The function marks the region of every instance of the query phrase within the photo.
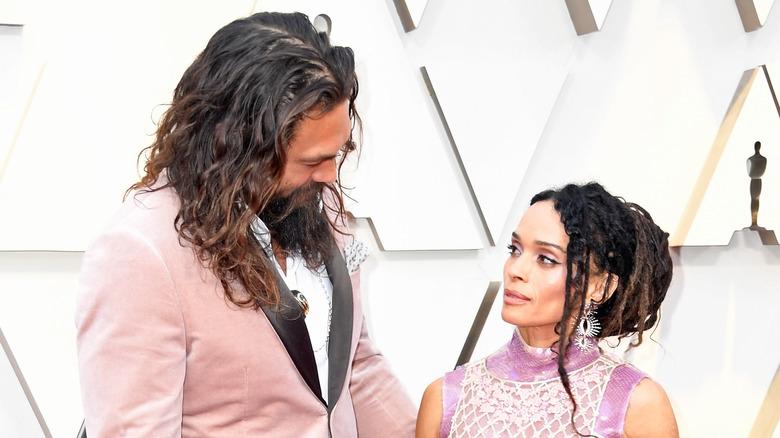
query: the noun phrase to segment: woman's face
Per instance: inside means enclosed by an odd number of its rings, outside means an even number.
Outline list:
[[[512,237],[509,247],[510,253],[504,268],[504,303],[502,309],[502,317],[505,321],[518,327],[527,344],[536,347],[549,347],[558,337],[554,329],[562,317],[565,299],[566,261],[566,250],[569,240],[558,213],[554,208],[552,201],[540,201],[530,206],[522,218]]]

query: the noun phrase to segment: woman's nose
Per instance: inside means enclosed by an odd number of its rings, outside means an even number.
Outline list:
[[[510,278],[515,279],[522,281],[526,281],[528,278],[528,272],[529,268],[528,263],[529,256],[528,258],[525,254],[521,254],[516,256],[512,256],[507,260],[506,267],[506,272]]]

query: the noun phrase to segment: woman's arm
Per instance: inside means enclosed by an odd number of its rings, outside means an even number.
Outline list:
[[[442,398],[442,378],[439,378],[430,384],[424,392],[417,418],[415,438],[439,438],[443,411]]]
[[[677,422],[670,402],[667,395],[660,384],[646,377],[637,384],[630,399],[626,415],[624,434],[627,438],[653,438],[657,437],[670,438],[675,438],[679,437]]]

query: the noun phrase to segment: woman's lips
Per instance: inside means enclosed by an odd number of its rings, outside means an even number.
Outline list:
[[[529,298],[522,294],[513,290],[505,289],[504,292],[504,303],[512,305],[513,304],[521,304],[530,302]]]

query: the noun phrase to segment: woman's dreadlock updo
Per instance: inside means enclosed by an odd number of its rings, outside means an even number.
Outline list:
[[[566,335],[567,330],[561,330],[565,321],[569,321],[572,315],[580,317],[585,305],[585,296],[591,271],[595,269],[595,273],[615,274],[618,282],[615,292],[602,303],[597,303],[597,316],[602,328],[601,337],[616,336],[620,339],[637,333],[637,338],[631,345],[636,346],[642,342],[642,333],[653,326],[658,320],[659,309],[671,282],[673,266],[668,247],[668,235],[654,223],[650,214],[639,205],[627,202],[610,194],[598,183],[593,182],[583,185],[570,184],[558,190],[547,190],[532,197],[531,204],[541,201],[550,200],[559,214],[569,241],[567,249],[567,270],[565,312],[558,328],[562,336]],[[609,289],[613,276],[609,274],[605,289]]]
[[[564,364],[565,353],[571,345],[569,338],[572,334],[567,325],[584,317],[590,274],[606,274],[605,291],[610,291],[612,281],[618,280],[613,293],[596,303],[596,317],[603,329],[597,338],[614,337],[620,339],[637,334],[630,347],[641,345],[644,331],[653,327],[658,320],[660,305],[664,299],[672,278],[673,266],[668,246],[668,235],[654,223],[649,213],[641,207],[610,194],[598,183],[592,182],[582,185],[569,184],[560,189],[541,192],[532,198],[531,204],[542,201],[551,201],[558,212],[568,237],[566,289],[563,316],[556,328],[563,353],[558,355],[558,370],[565,388],[575,406]]]

